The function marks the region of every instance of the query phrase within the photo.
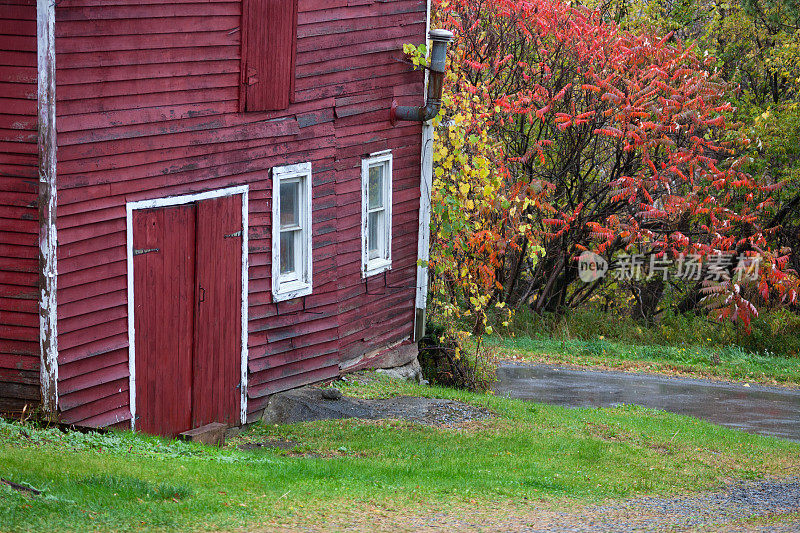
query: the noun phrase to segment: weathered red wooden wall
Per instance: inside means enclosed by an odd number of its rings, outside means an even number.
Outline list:
[[[37,172],[37,71],[36,9],[34,0],[0,0],[0,411],[17,411],[27,403],[39,403],[39,387],[38,245]]]
[[[284,111],[237,114],[239,91],[241,1],[194,2],[179,0],[61,0],[56,12],[59,219],[59,389],[63,420],[89,426],[119,423],[129,420],[128,395],[125,224],[125,202],[249,184],[249,413],[264,407],[268,394],[338,375],[340,360],[411,335],[413,319],[420,147],[420,124],[389,125],[388,110],[394,94],[411,104],[422,101],[422,75],[397,62],[404,42],[422,43],[425,35],[425,0],[299,0],[295,103]],[[271,167],[309,161],[313,169],[313,293],[304,301],[272,303],[270,269]],[[391,147],[395,157],[393,266],[384,289],[383,276],[370,279],[369,292],[360,274],[360,164],[363,154]]]

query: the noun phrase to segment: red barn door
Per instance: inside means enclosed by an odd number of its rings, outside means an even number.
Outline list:
[[[213,422],[238,424],[240,415],[241,343],[241,302],[242,244],[241,196],[236,195],[199,202],[197,206],[197,289],[200,294],[196,306],[195,351],[193,365],[194,386],[193,391],[193,426],[197,427]]]
[[[137,429],[150,434],[172,435],[191,429],[192,369],[194,318],[195,258],[195,205],[189,205],[133,211],[133,219],[135,331],[136,335],[135,352]]]
[[[170,207],[133,211],[134,311],[136,391],[136,429],[144,432],[171,436],[210,422],[238,423],[240,414],[241,313],[241,196],[236,195]]]

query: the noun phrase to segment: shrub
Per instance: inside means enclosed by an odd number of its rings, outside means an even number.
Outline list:
[[[478,342],[475,347],[475,353],[464,349],[463,342],[455,335],[447,332],[444,327],[431,324],[427,327],[428,334],[419,341],[419,359],[424,378],[433,384],[449,387],[464,389],[475,392],[481,392],[489,390],[494,379],[495,365],[488,353]]]

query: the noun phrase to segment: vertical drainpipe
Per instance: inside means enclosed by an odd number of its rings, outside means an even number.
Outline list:
[[[39,273],[40,355],[41,407],[48,418],[53,419],[57,416],[58,402],[57,382],[58,378],[57,316],[56,297],[57,286],[56,183],[56,106],[55,89],[56,83],[55,60],[55,3],[51,0],[37,0],[38,128],[38,173],[39,183],[38,198],[39,220]]]

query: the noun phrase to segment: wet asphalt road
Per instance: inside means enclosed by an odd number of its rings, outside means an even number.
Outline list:
[[[635,404],[699,418],[714,423],[748,432],[800,441],[800,390],[754,385],[747,387],[743,384],[625,372],[582,370],[546,365],[505,363],[499,367],[497,373],[498,380],[494,388],[495,394],[519,399],[573,407],[611,407],[621,404]]]

